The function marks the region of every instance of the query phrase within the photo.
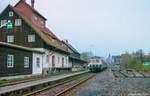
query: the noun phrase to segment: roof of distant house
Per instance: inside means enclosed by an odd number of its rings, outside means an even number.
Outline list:
[[[150,54],[146,54],[148,55],[144,55],[145,58],[150,58]]]
[[[101,59],[103,57],[98,56],[95,56],[91,57],[91,59]]]

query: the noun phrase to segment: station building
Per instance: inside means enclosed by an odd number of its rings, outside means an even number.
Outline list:
[[[32,74],[36,75],[37,74],[41,74],[46,71],[51,71],[59,69],[71,70],[71,66],[69,62],[69,57],[70,53],[68,50],[68,48],[56,35],[52,33],[50,29],[46,27],[46,18],[39,13],[34,7],[34,0],[30,0],[32,1],[31,5],[27,4],[25,0],[21,0],[14,6],[8,5],[2,12],[0,15],[0,67],[0,76],[4,76],[22,74]],[[36,50],[38,51],[33,51]]]

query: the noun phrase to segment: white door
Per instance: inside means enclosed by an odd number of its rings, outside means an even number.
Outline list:
[[[32,75],[41,75],[42,73],[42,54],[34,53],[33,54],[33,58],[32,62],[33,60],[32,71]]]

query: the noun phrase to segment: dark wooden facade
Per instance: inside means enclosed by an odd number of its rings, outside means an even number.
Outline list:
[[[0,15],[0,21],[3,20],[10,20],[13,25],[13,28],[11,29],[7,29],[6,25],[1,28],[0,29],[0,42],[3,42],[8,43],[7,40],[7,36],[14,36],[14,42],[10,43],[17,45],[30,48],[41,48],[46,49],[50,51],[56,52],[67,55],[70,54],[66,45],[60,40],[45,26],[46,24],[46,19],[39,14],[34,8],[30,8],[32,7],[24,1],[26,0],[20,0],[14,7],[10,5],[8,5]],[[32,70],[31,66],[32,64],[32,52],[28,52],[25,50],[16,49],[7,47],[0,46],[0,76],[14,75],[23,74],[31,74]],[[6,62],[7,62],[6,58],[8,54],[10,54],[14,55],[14,66],[16,67],[12,68],[6,68]],[[29,69],[23,67],[24,64],[23,57],[26,56],[26,55],[30,57],[30,68],[27,68]],[[28,35],[34,35],[35,37],[35,41],[33,42],[28,42]],[[15,19],[21,19],[21,26],[15,26]],[[9,12],[13,12],[13,16],[9,16]],[[37,19],[38,20],[34,20],[36,15]],[[43,23],[40,22],[43,21]]]
[[[14,36],[14,42],[11,44],[14,44],[27,47],[34,48],[42,48],[44,47],[44,43],[42,39],[36,33],[19,15],[12,10],[10,6],[8,6],[2,13],[0,16],[0,21],[3,20],[12,20],[10,21],[14,24],[15,23],[15,19],[21,19],[22,21],[22,25],[17,27],[17,26],[12,29],[11,30],[6,28],[7,27],[0,28],[0,42],[7,42],[7,36],[12,35]],[[23,75],[32,74],[32,52],[27,51],[13,48],[8,47],[0,45],[0,77],[5,76]],[[12,68],[7,68],[7,55],[10,54],[14,56],[14,67]],[[25,56],[30,58],[29,59],[30,63],[29,68],[24,68],[24,58]],[[28,42],[28,35],[35,35],[35,42]],[[9,14],[8,14],[11,10],[14,13],[12,17],[9,17]]]
[[[13,35],[14,37],[14,44],[23,46],[30,47],[40,48],[44,47],[43,43],[44,45],[43,41],[30,26],[17,14],[12,10],[10,6],[8,6],[2,13],[0,16],[0,21],[3,20],[11,20],[11,21],[13,24],[14,26],[15,20],[16,19],[20,19],[22,20],[22,24],[21,26],[17,26],[12,29],[11,30],[6,28],[6,27],[1,28],[0,31],[0,41],[3,42],[7,42],[7,36],[9,35]],[[35,35],[35,42],[28,42],[28,35]],[[15,16],[9,17],[9,14],[7,14],[11,11],[13,11],[14,15]]]
[[[17,75],[21,75],[32,74],[32,52],[19,49],[9,47],[1,45],[0,46],[0,77],[5,76],[9,76],[14,75],[12,76]],[[14,67],[12,68],[8,68],[7,65],[7,58],[8,54],[10,54],[14,56]],[[28,68],[24,68],[24,57],[29,57],[29,66]]]

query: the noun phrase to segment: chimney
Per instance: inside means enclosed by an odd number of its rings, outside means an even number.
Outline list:
[[[33,0],[31,0],[31,7],[34,8],[34,5],[35,1]]]
[[[68,45],[68,40],[66,40],[65,41]]]

